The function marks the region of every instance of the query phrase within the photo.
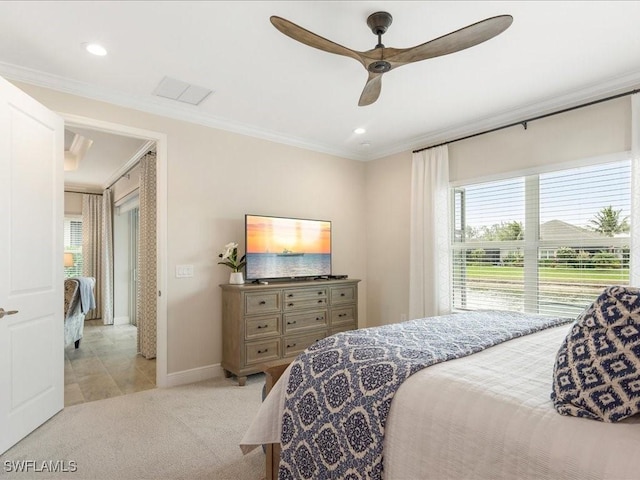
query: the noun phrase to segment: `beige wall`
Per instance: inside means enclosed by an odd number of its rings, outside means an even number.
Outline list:
[[[216,264],[223,245],[231,241],[237,241],[244,252],[244,214],[249,213],[332,220],[333,272],[347,274],[353,278],[365,279],[364,164],[197,126],[182,124],[175,133],[182,143],[179,159],[169,165],[169,242],[170,246],[169,265],[193,263],[196,273],[195,279],[170,279],[169,336],[172,343],[190,349],[180,354],[193,365],[197,361],[194,340],[202,337],[215,339],[210,347],[217,355],[206,353],[209,363],[218,363],[220,359],[220,292],[217,284],[228,282],[229,269]],[[362,324],[366,323],[366,281],[360,284],[359,312]],[[195,169],[184,167],[195,158],[200,158]],[[178,368],[169,357],[170,368]]]
[[[328,219],[333,221],[334,271],[364,280],[360,285],[360,327],[399,322],[408,311],[411,151],[368,162],[357,162],[191,124],[27,85],[18,86],[53,110],[164,133],[168,139],[168,373],[219,364],[221,358],[220,301],[219,284],[228,281],[228,270],[216,264],[220,247],[230,241],[238,241],[243,248],[243,215],[249,213]],[[529,123],[528,128],[514,127],[450,145],[450,178],[454,181],[484,178],[630,149],[630,97],[620,99]],[[193,264],[194,278],[176,279],[174,273],[177,264]]]
[[[219,284],[228,282],[229,269],[217,264],[217,256],[223,245],[231,241],[238,241],[244,250],[244,213],[252,213],[332,220],[333,227],[333,271],[364,280],[360,284],[359,312],[362,326],[367,323],[367,311],[365,195],[365,166],[363,162],[349,160],[166,118],[25,84],[16,85],[52,110],[167,134],[168,174],[168,293],[168,373],[177,373],[219,364],[221,357],[221,298]],[[175,278],[175,265],[190,264],[194,266],[194,276],[190,278]]]
[[[631,101],[629,96],[531,122],[526,131],[521,125],[455,143],[449,144],[450,180],[457,182],[501,176],[514,171],[522,172],[548,165],[557,164],[629,150],[631,144],[630,135]],[[367,271],[368,279],[368,320],[371,326],[398,322],[409,309],[409,250],[411,163],[412,153],[409,151],[367,163],[366,176],[368,247]]]
[[[498,175],[508,172],[518,171],[613,153],[630,149],[630,128],[631,102],[629,96],[575,110],[528,123],[526,130],[520,125],[463,141],[450,144],[449,148],[450,168],[450,180],[453,182]]]
[[[411,152],[407,152],[367,163],[366,171],[367,227],[367,248],[369,253],[367,258],[368,316],[368,327],[400,322],[408,313],[409,297],[409,247],[411,164],[412,160]]]
[[[82,194],[78,193],[68,192],[64,192],[64,215],[82,215]]]

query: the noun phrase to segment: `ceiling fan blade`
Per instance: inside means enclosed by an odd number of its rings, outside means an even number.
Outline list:
[[[305,29],[287,20],[277,16],[271,16],[270,21],[279,31],[293,39],[312,47],[331,53],[350,57],[355,59],[364,65],[364,62],[359,52],[355,51],[331,41]]]
[[[494,37],[506,30],[513,23],[513,17],[510,15],[500,15],[502,16],[491,17],[420,45],[404,49],[398,49],[399,53],[395,53],[391,56],[387,57],[386,60],[395,64],[405,64],[445,55],[452,53],[477,45]]]
[[[369,72],[369,76],[362,93],[358,105],[361,106],[366,106],[371,104],[375,102],[378,98],[380,94],[381,90],[381,84],[382,74],[378,73]]]

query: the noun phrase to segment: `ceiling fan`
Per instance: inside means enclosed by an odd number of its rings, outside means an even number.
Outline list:
[[[338,44],[322,37],[278,16],[270,16],[270,22],[282,33],[306,45],[328,52],[353,58],[362,64],[368,72],[368,78],[359,100],[358,106],[365,106],[373,103],[378,99],[381,89],[381,79],[383,74],[395,68],[411,63],[453,53],[477,45],[494,37],[506,30],[512,23],[513,17],[509,15],[502,15],[488,18],[422,44],[409,48],[398,49],[385,47],[382,43],[382,37],[392,22],[392,16],[386,12],[377,12],[370,15],[367,19],[367,25],[378,38],[378,44],[372,49],[364,52],[356,51]]]

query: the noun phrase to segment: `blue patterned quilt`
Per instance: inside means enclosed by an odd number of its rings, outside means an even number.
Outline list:
[[[385,423],[394,394],[405,379],[422,368],[448,360],[463,357],[508,340],[572,321],[567,318],[554,318],[522,314],[515,312],[482,311],[460,313],[341,333],[326,338],[312,345],[293,362],[286,391],[282,428],[279,480],[308,479],[381,479],[383,467],[383,440]]]

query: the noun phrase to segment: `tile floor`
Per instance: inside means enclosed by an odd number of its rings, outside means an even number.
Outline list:
[[[87,320],[85,324],[83,337],[77,350],[72,344],[65,348],[65,406],[68,406],[155,388],[156,359],[148,360],[137,354],[136,342],[137,330],[135,326],[127,325],[103,325],[101,320]]]

